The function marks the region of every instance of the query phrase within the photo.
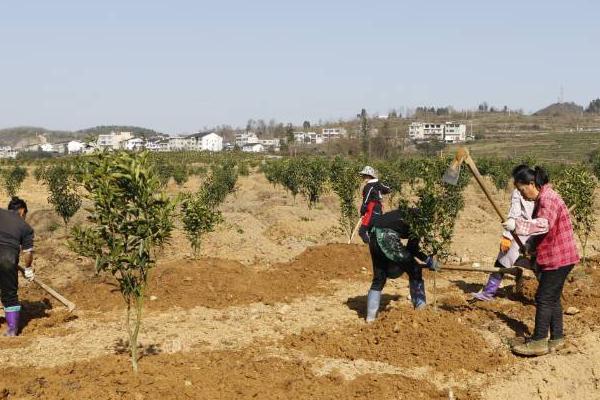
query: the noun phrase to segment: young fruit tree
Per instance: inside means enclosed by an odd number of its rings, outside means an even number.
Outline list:
[[[28,174],[27,169],[16,164],[14,167],[2,170],[2,179],[5,190],[9,197],[13,197],[16,196],[21,187],[21,186]]]
[[[334,192],[340,198],[340,216],[339,220],[341,229],[350,240],[359,215],[356,205],[357,192],[360,186],[361,179],[358,173],[360,166],[358,163],[336,156],[330,166],[330,174],[329,178],[331,187]]]
[[[160,190],[161,186],[159,178],[154,174],[147,152],[137,153],[116,152],[101,154],[96,157],[85,159],[81,166],[80,178],[87,193],[86,197],[92,202],[88,218],[90,224],[74,228],[71,245],[79,254],[95,259],[97,272],[109,272],[117,281],[127,309],[126,322],[133,371],[138,372],[138,336],[141,325],[144,299],[150,272],[155,265],[155,249],[168,241],[173,227],[173,215],[176,203]]]
[[[416,200],[410,203],[407,199],[401,199],[399,206],[405,220],[409,225],[414,238],[420,238],[422,247],[425,252],[443,259],[449,255],[449,250],[454,230],[455,222],[459,212],[464,206],[463,192],[471,177],[465,170],[461,173],[456,186],[443,183],[442,178],[444,172],[451,162],[450,158],[428,158],[413,161],[407,164],[407,175],[416,178],[410,181]]]
[[[213,167],[211,175],[198,192],[194,194],[188,194],[184,195],[181,203],[181,209],[183,226],[187,237],[193,250],[195,258],[199,253],[201,244],[202,236],[213,231],[218,224],[223,221],[222,213],[217,208],[225,199],[227,195],[234,191],[237,180],[237,172],[235,168],[235,163],[229,162],[224,162]]]
[[[82,201],[78,189],[77,175],[72,164],[60,163],[46,168],[43,174],[43,179],[47,185],[50,193],[48,201],[54,208],[55,212],[62,218],[66,228],[70,220],[80,208]]]
[[[590,235],[592,233],[596,219],[594,207],[595,197],[595,192],[598,182],[593,173],[583,166],[579,165],[567,167],[557,174],[553,184],[571,211],[571,217],[574,229],[580,241],[583,259],[585,261],[587,243]]]
[[[324,158],[318,157],[300,157],[298,167],[294,173],[299,173],[299,189],[307,201],[309,209],[315,206],[326,189],[326,184],[328,177],[328,163]]]

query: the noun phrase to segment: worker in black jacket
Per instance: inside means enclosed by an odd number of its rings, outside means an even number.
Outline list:
[[[388,278],[395,279],[404,273],[408,275],[411,300],[415,309],[423,309],[426,305],[426,299],[424,281],[422,277],[422,268],[425,266],[432,270],[437,270],[439,265],[434,258],[423,253],[419,245],[420,239],[413,237],[408,224],[403,220],[400,210],[395,210],[378,216],[374,216],[370,233],[371,239],[369,245],[373,269],[373,279],[367,298],[367,311],[366,322],[373,322],[379,309],[382,290]],[[406,246],[402,243],[401,239],[408,239]],[[414,209],[410,212],[419,212]]]
[[[361,225],[359,229],[359,235],[364,243],[369,243],[369,230],[373,216],[376,215],[381,215],[383,211],[382,201],[385,194],[389,194],[391,191],[390,187],[383,184],[378,180],[375,169],[366,165],[360,173],[365,181],[365,185],[362,191],[362,200],[360,212],[361,218]]]
[[[27,204],[21,199],[13,197],[8,206],[8,210],[0,209],[0,300],[4,308],[6,321],[8,326],[5,336],[17,336],[18,332],[21,307],[18,298],[18,271],[19,259],[22,252],[24,265],[23,274],[26,279],[33,280],[34,272],[32,267],[33,257],[34,231],[25,221],[27,213]]]

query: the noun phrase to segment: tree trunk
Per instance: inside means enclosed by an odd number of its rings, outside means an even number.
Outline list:
[[[138,337],[141,325],[142,314],[144,299],[144,291],[142,288],[139,295],[136,295],[134,299],[135,303],[135,320],[132,327],[131,314],[132,309],[131,304],[131,298],[128,299],[127,308],[127,325],[129,337],[130,350],[132,365],[132,369],[136,375],[138,372],[138,362],[139,358]]]

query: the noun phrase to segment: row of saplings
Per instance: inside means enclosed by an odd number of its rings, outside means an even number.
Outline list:
[[[435,158],[399,158],[395,160],[371,162],[380,173],[380,177],[392,190],[392,201],[403,211],[417,206],[424,214],[419,220],[411,222],[412,230],[424,235],[425,246],[441,258],[446,257],[456,217],[463,206],[462,191],[469,179],[467,173],[456,188],[443,185],[440,178],[450,162],[450,158]],[[309,208],[314,207],[325,193],[330,190],[338,196],[340,203],[339,221],[341,230],[350,238],[355,227],[358,216],[357,202],[361,178],[358,172],[367,161],[338,157],[331,159],[315,156],[305,156],[268,161],[262,165],[262,170],[269,182],[286,190],[295,198],[300,194],[307,202]],[[552,177],[553,186],[570,209],[574,229],[579,238],[585,259],[587,244],[596,220],[594,211],[595,193],[598,183],[596,174],[600,174],[600,156],[598,163],[564,164],[542,164]],[[539,165],[533,157],[527,156],[520,160],[497,158],[481,158],[476,161],[482,175],[487,176],[498,190],[506,193],[514,164]],[[416,199],[410,203],[407,198]],[[407,213],[407,218],[413,218]]]
[[[82,197],[90,201],[91,205],[87,212],[88,223],[72,227],[70,245],[75,251],[96,261],[97,272],[109,272],[116,278],[127,307],[127,328],[133,368],[137,373],[138,349],[138,334],[140,329],[144,299],[149,273],[155,264],[154,249],[164,244],[170,237],[176,220],[179,218],[196,255],[199,249],[202,235],[213,230],[222,219],[218,207],[235,188],[238,172],[235,162],[226,161],[213,165],[211,173],[197,192],[170,197],[163,191],[164,184],[149,153],[114,152],[54,164],[34,170],[35,178],[47,185],[50,194],[48,200],[67,225],[82,204]],[[4,188],[10,196],[15,196],[27,174],[27,170],[19,165],[2,170],[5,184]]]

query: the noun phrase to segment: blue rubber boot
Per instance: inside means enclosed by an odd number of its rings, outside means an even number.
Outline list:
[[[409,287],[411,299],[414,308],[418,310],[424,308],[426,305],[426,297],[424,284],[424,280],[409,280]]]
[[[373,322],[376,318],[379,309],[381,296],[382,291],[369,290],[367,298],[367,311],[366,322],[369,323]]]

